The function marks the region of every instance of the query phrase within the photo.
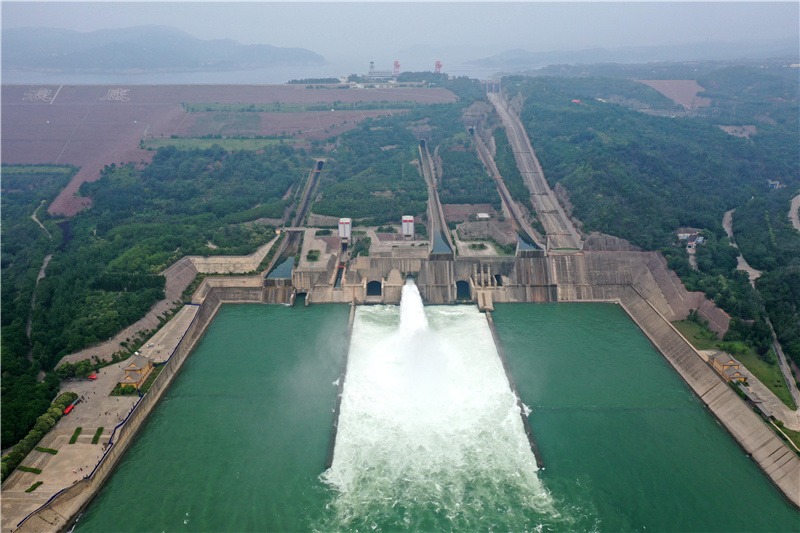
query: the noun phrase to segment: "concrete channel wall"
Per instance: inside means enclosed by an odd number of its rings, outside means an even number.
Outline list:
[[[800,458],[796,455],[699,355],[694,349],[657,309],[632,286],[627,286],[620,293],[619,302],[656,347],[718,420],[794,506],[800,508]]]
[[[90,475],[56,495],[48,502],[29,516],[16,531],[25,532],[41,532],[64,531],[68,529],[109,477],[131,444],[152,410],[168,387],[186,359],[193,350],[223,303],[231,303],[253,300],[242,300],[241,287],[213,287],[206,293],[199,311],[171,356],[147,393],[141,398],[127,418],[114,430],[108,447],[100,463]]]
[[[236,302],[242,303],[253,302],[261,302],[263,298],[263,279],[259,276],[237,277],[227,277],[223,276],[219,277],[206,277],[192,296],[192,303],[201,304],[213,289],[224,289],[224,294],[227,302],[231,303]]]

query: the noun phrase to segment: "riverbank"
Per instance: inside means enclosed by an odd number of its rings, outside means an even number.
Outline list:
[[[176,317],[164,327],[160,341],[161,349],[171,350],[171,354],[147,394],[140,398],[133,397],[134,404],[128,412],[119,412],[116,426],[108,425],[110,432],[104,430],[101,442],[77,448],[60,446],[74,456],[71,461],[55,460],[48,466],[48,460],[59,456],[46,457],[40,468],[42,473],[35,476],[36,480],[48,479],[36,492],[22,494],[31,473],[15,472],[3,483],[2,528],[17,531],[60,531],[66,529],[68,525],[88,503],[109,476],[134,439],[136,434],[195,346],[216,314],[225,297],[224,290],[214,290],[207,296],[202,306],[190,304],[181,309]],[[100,420],[114,403],[106,390],[114,379],[111,375],[109,382],[105,379],[87,383],[83,396],[98,397],[96,403],[91,401],[78,407],[82,418]],[[56,436],[67,431],[71,420],[67,415],[54,429]],[[186,325],[183,315],[196,313],[185,331],[178,330]],[[120,398],[118,403],[130,405],[130,398]],[[78,471],[83,474],[81,479],[73,480]],[[71,478],[73,483],[61,486],[67,479]],[[53,445],[64,445],[63,441],[53,441]],[[73,464],[78,465],[78,469],[68,467]],[[93,386],[103,389],[90,390]],[[36,458],[27,458],[25,463]]]

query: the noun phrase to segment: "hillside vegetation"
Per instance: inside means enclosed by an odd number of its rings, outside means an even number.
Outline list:
[[[537,78],[525,81],[519,87],[526,99],[521,118],[525,124],[551,187],[560,182],[569,191],[576,215],[587,231],[598,231],[623,237],[646,249],[654,249],[670,243],[675,229],[682,226],[705,228],[721,231],[721,219],[724,212],[767,190],[766,176],[780,176],[789,171],[783,162],[743,139],[730,136],[714,126],[700,121],[650,116],[609,102],[614,97],[642,99],[641,92],[654,92],[653,100],[664,97],[641,84],[626,80],[596,79]]]
[[[645,249],[662,251],[688,289],[702,291],[733,318],[726,341],[744,340],[766,361],[772,337],[766,320],[769,316],[788,353],[796,358],[799,333],[797,309],[798,295],[797,263],[800,259],[800,236],[786,221],[789,193],[769,192],[767,179],[789,184],[788,191],[797,190],[800,162],[797,151],[798,84],[777,76],[741,69],[708,72],[703,82],[711,89],[712,109],[702,115],[690,118],[655,117],[632,109],[646,102],[649,108],[670,109],[662,94],[631,80],[603,78],[505,78],[504,87],[514,95],[519,90],[526,99],[521,115],[550,185],[565,186],[584,231],[598,231],[622,237]],[[768,270],[758,284],[758,291],[752,288],[746,274],[736,270],[738,251],[730,245],[720,223],[724,212],[735,207],[734,232],[742,252],[754,267]],[[677,245],[675,231],[680,227],[700,228],[709,242],[696,250],[697,269],[691,267],[682,246]],[[758,124],[759,133],[752,140],[730,136],[716,126],[731,122],[733,101],[738,101],[739,124]],[[498,165],[504,144],[498,140]]]
[[[139,171],[130,165],[105,167],[100,180],[82,185],[81,194],[91,197],[94,207],[57,226],[52,219],[44,222],[53,235],[52,243],[29,217],[41,200],[52,200],[74,171],[7,178],[9,174],[4,166],[4,185],[20,186],[20,193],[3,193],[3,394],[2,447],[8,447],[24,436],[58,390],[59,380],[51,370],[63,356],[110,337],[145,315],[155,302],[164,298],[164,277],[156,274],[185,255],[242,255],[251,253],[275,236],[272,227],[244,224],[261,217],[281,217],[293,198],[281,199],[289,189],[298,190],[314,161],[289,147],[266,148],[259,152],[228,152],[217,146],[204,150],[178,150],[173,147],[159,149],[151,164]],[[31,312],[31,299],[38,270],[47,252],[54,254],[43,277],[35,288],[36,304]],[[43,383],[37,383],[36,376],[40,369],[49,373]],[[30,341],[25,332],[25,324],[31,319]],[[47,218],[46,209],[39,209],[39,216]]]

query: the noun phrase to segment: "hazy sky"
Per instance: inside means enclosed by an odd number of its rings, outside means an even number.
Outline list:
[[[200,2],[20,2],[2,1],[2,27],[41,26],[67,28],[82,31],[146,24],[158,24],[174,26],[200,38],[231,38],[246,44],[258,43],[307,48],[333,60],[369,53],[382,68],[389,68],[395,56],[412,47],[432,47],[431,53],[457,54],[459,60],[486,56],[510,49],[521,48],[532,51],[573,50],[589,48],[756,39],[798,38],[800,11],[798,2],[602,2],[521,2],[499,3],[465,2],[414,2],[400,3],[378,2],[254,2],[232,3]]]

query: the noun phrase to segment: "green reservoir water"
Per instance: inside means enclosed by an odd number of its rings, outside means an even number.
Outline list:
[[[111,478],[76,526],[78,532],[232,531],[307,531],[321,516],[329,491],[318,478],[325,465],[337,390],[333,383],[339,378],[344,358],[349,306],[323,305],[293,308],[275,305],[223,305],[193,354],[188,359]]]
[[[493,317],[523,401],[531,408],[530,420],[547,469],[537,471],[483,315],[473,306],[422,306],[415,288],[405,287],[403,306],[359,306],[350,351],[333,468],[324,471],[349,311],[348,306],[303,306],[224,305],[110,480],[75,527],[77,532],[234,531],[800,531],[800,518],[703,407],[620,307],[608,304],[498,305]]]
[[[619,305],[607,304],[546,304],[528,305],[498,304],[493,317],[522,400],[531,410],[529,419],[546,467],[538,474],[555,499],[554,505],[575,522],[570,529],[577,531],[684,531],[757,532],[800,531],[800,513],[794,510],[710,414]]]

